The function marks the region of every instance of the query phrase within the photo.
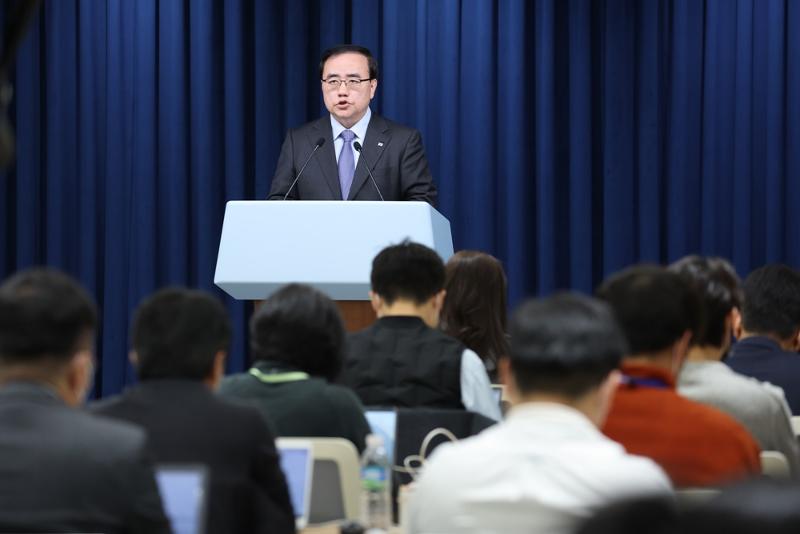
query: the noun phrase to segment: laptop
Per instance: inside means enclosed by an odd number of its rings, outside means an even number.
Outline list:
[[[386,409],[384,410],[366,410],[365,415],[373,433],[382,436],[389,461],[394,465],[398,465],[395,456],[395,449],[397,426],[397,412],[392,409]]]
[[[205,534],[205,528],[208,488],[208,470],[206,466],[193,464],[179,465],[162,464],[156,466],[156,478],[164,509],[169,520],[174,534]]]
[[[292,440],[290,445],[278,440],[278,449],[280,453],[280,464],[286,478],[292,504],[294,511],[297,529],[302,529],[307,525],[310,512],[311,491],[313,463],[313,451],[311,441]]]

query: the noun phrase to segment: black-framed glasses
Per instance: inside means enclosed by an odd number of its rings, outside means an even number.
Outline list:
[[[367,82],[372,80],[372,78],[358,79],[353,78],[343,79],[335,78],[331,78],[326,80],[320,80],[328,90],[335,90],[341,87],[342,83],[349,89],[356,89],[360,88],[363,82]]]

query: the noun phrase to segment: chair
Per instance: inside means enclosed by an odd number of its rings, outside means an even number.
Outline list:
[[[787,459],[783,453],[776,451],[762,451],[761,456],[762,474],[767,477],[777,480],[788,480],[791,476],[790,468]]]
[[[290,446],[311,442],[314,462],[311,487],[311,499],[309,517],[309,523],[316,524],[340,519],[355,520],[360,519],[360,462],[357,450],[350,441],[342,438],[277,438],[277,446]]]
[[[791,418],[791,422],[794,433],[796,437],[800,437],[800,416],[792,416]]]

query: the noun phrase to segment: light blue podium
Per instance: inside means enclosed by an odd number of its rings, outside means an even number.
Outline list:
[[[287,283],[300,282],[318,288],[340,303],[340,307],[347,316],[347,302],[360,301],[359,305],[368,307],[371,263],[377,253],[387,246],[407,239],[431,247],[446,261],[454,253],[449,221],[431,206],[425,202],[337,201],[229,201],[226,206],[214,281],[217,286],[236,299],[260,301]]]

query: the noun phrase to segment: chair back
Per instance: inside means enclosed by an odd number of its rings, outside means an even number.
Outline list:
[[[277,439],[277,445],[289,447],[302,443],[311,443],[314,462],[313,466],[309,523],[315,524],[344,519],[357,521],[360,517],[360,461],[357,449],[351,441],[341,438],[297,438],[283,437]]]
[[[791,473],[789,464],[784,454],[778,451],[762,451],[760,457],[761,455],[762,474],[767,477],[777,480],[787,480],[791,478]]]

